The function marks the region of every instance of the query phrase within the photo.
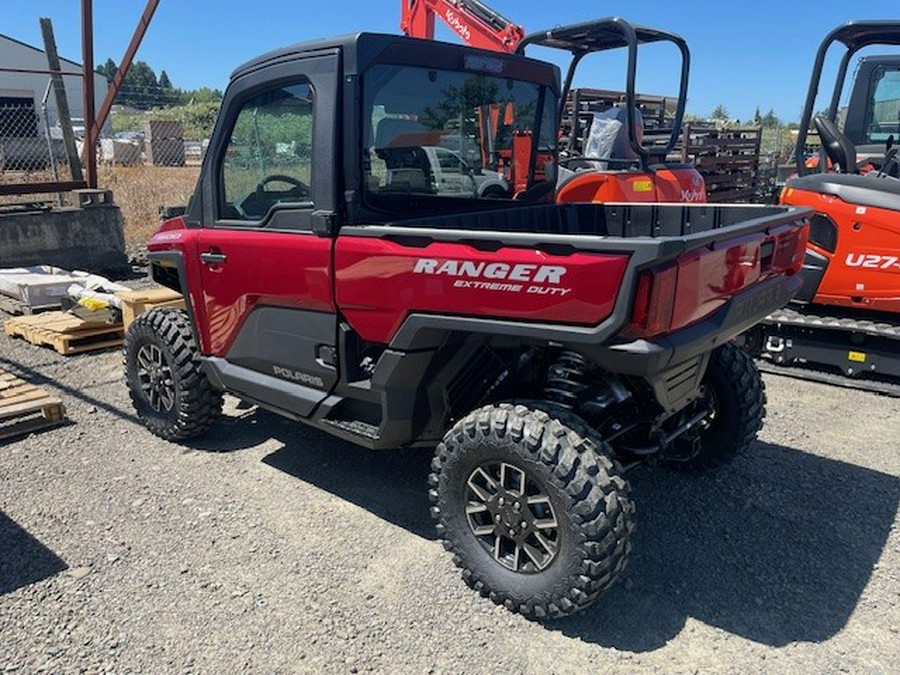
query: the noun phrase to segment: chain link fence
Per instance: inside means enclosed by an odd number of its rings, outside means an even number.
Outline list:
[[[70,159],[65,146],[63,132],[52,84],[53,78],[45,74],[5,71],[4,87],[0,91],[0,186],[29,186],[35,184],[67,182],[71,180]],[[70,100],[81,92],[81,74],[62,73],[60,79]],[[0,197],[0,203],[12,203],[35,200],[35,195],[8,195]],[[84,136],[83,119],[71,119],[74,137]],[[71,161],[79,162],[74,156]]]

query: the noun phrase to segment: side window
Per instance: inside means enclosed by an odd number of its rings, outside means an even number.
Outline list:
[[[876,84],[873,96],[871,118],[868,133],[868,140],[873,143],[884,142],[892,134],[896,137],[900,130],[900,70],[881,70],[875,77]]]
[[[262,220],[273,206],[280,203],[311,202],[313,119],[313,91],[308,83],[283,86],[263,92],[246,101],[240,109],[229,139],[221,165],[220,219],[255,221]]]

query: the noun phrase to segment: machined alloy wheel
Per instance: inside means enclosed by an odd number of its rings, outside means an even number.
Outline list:
[[[625,567],[630,550],[634,508],[620,467],[611,456],[611,450],[581,418],[543,401],[506,403],[482,407],[457,422],[438,446],[429,479],[433,515],[439,537],[470,586],[493,601],[530,618],[561,617],[588,606],[618,579]]]
[[[166,360],[161,349],[156,344],[145,344],[140,347],[137,353],[137,375],[140,388],[151,408],[160,413],[171,411],[175,403],[175,389],[171,369]]]
[[[487,462],[474,469],[467,482],[467,503],[465,509],[471,531],[498,563],[515,572],[532,573],[544,570],[556,557],[559,545],[558,522],[549,496],[541,484],[524,469],[506,462]]]

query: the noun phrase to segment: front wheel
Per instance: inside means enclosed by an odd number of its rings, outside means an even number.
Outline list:
[[[584,426],[523,405],[502,404],[481,408],[460,421],[448,432],[438,447],[432,467],[430,495],[439,535],[469,585],[495,602],[531,618],[560,617],[586,607],[618,579],[630,553],[634,509],[620,468],[609,455],[609,448]]]
[[[672,462],[676,466],[689,469],[706,469],[718,466],[745,452],[755,440],[758,432],[762,427],[765,414],[766,395],[762,377],[752,358],[746,351],[731,343],[726,343],[711,354],[703,384],[706,393],[702,403],[711,407],[712,412],[694,433],[677,440],[676,443],[691,443],[693,447],[686,461]]]
[[[184,440],[202,434],[220,415],[223,401],[221,393],[214,389],[200,367],[199,354],[187,314],[183,310],[171,308],[157,308],[139,316],[129,327],[125,337],[124,350],[124,363],[130,396],[136,412],[146,427],[154,434],[170,441]]]

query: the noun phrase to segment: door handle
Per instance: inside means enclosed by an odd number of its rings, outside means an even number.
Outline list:
[[[227,259],[226,255],[220,252],[214,251],[205,251],[200,254],[201,261],[209,265],[220,265],[225,263]]]

